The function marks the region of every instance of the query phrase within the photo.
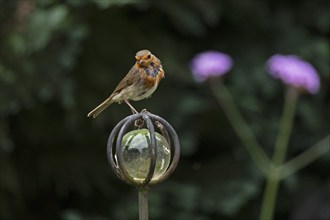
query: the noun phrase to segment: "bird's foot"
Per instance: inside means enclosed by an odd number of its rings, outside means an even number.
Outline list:
[[[149,112],[145,109],[144,109],[139,113],[151,113]]]
[[[136,121],[135,119],[134,126],[137,127],[139,129],[141,129],[144,125],[144,120],[142,119],[137,119]]]

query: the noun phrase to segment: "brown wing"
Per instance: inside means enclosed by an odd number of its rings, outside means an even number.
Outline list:
[[[138,82],[141,75],[139,69],[135,64],[130,70],[128,73],[119,83],[112,94],[110,95],[113,96],[119,93],[125,88],[132,85],[133,84]]]
[[[113,103],[113,102],[112,98],[119,93],[125,88],[134,84],[138,82],[141,75],[136,65],[134,65],[125,77],[121,80],[116,88],[112,94],[104,101],[94,109],[88,114],[88,117],[93,116],[94,119],[96,117],[109,106]]]

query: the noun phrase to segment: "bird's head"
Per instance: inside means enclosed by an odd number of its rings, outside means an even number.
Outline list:
[[[148,50],[141,50],[137,52],[135,58],[136,58],[136,62],[139,67],[148,67],[150,65],[154,65],[156,66],[160,64],[160,63],[159,59],[155,56]]]

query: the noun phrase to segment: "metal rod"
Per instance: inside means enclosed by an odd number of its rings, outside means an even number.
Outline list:
[[[146,189],[142,189],[138,191],[139,207],[139,220],[148,220],[148,190]]]

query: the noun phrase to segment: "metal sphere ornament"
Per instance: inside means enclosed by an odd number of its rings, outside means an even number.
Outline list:
[[[180,146],[177,134],[171,125],[167,121],[160,117],[143,110],[141,113],[134,114],[127,117],[120,121],[114,128],[109,137],[107,147],[107,155],[109,163],[116,174],[121,180],[142,190],[147,186],[156,184],[165,180],[171,175],[177,166],[180,155]]]

